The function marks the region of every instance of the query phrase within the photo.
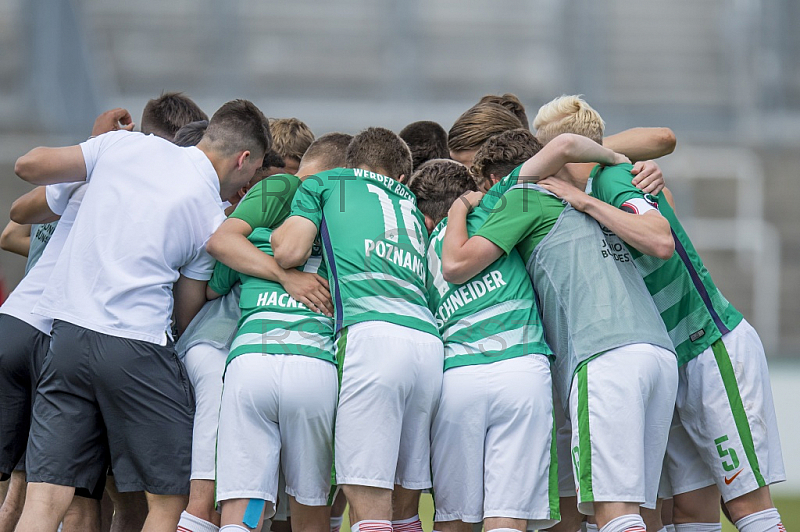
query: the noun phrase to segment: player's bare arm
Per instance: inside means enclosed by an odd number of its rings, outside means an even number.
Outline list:
[[[540,150],[537,154],[523,164],[519,176],[519,182],[536,182],[542,178],[554,175],[567,163],[587,163],[591,162],[609,165],[621,164],[628,161],[627,157],[600,145],[588,138],[578,135],[565,133],[557,136]]]
[[[82,152],[79,145],[55,148],[45,147],[36,147],[16,160],[15,167],[15,172],[21,179],[36,185],[46,185],[59,183],[83,181],[88,176]]]
[[[287,269],[299,267],[307,261],[311,253],[313,242],[317,235],[317,227],[313,222],[301,216],[290,216],[281,226],[272,233],[271,242],[276,260],[280,266]]]
[[[46,199],[46,190],[44,186],[39,186],[20,197],[13,202],[10,212],[10,216],[11,220],[19,224],[37,224],[53,222],[60,219],[60,216],[54,213],[50,208]]]
[[[175,319],[179,335],[185,331],[191,321],[204,305],[206,301],[206,290],[207,282],[191,279],[181,275],[175,284],[173,289],[174,297],[174,311]]]
[[[30,246],[31,230],[31,226],[27,224],[19,224],[10,220],[0,235],[0,249],[11,252],[24,257],[28,256]]]
[[[462,284],[468,281],[504,254],[503,250],[487,239],[479,236],[469,237],[466,222],[467,216],[472,209],[480,203],[483,193],[479,192],[470,192],[456,199],[448,212],[448,224],[443,242],[442,255],[442,273],[445,280],[455,284]]]
[[[615,151],[623,154],[633,161],[642,161],[662,157],[673,152],[676,145],[676,137],[670,128],[662,127],[649,128],[639,127],[626,130],[617,134],[603,138],[603,145]]]
[[[207,245],[207,250],[211,256],[232,269],[246,275],[279,282],[292,297],[313,310],[332,316],[333,309],[327,280],[315,273],[302,272],[293,268],[283,269],[274,258],[258,249],[247,238],[254,229],[244,220],[228,217],[212,236]],[[209,295],[208,299],[214,299]]]
[[[557,178],[549,178],[539,182],[540,185],[569,203],[576,209],[589,215],[611,230],[624,241],[643,253],[665,260],[671,257],[674,252],[674,243],[669,222],[655,209],[639,214],[626,212],[589,195],[571,184]]]

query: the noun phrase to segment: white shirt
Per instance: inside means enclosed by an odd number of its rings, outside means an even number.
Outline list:
[[[53,213],[62,216],[56,227],[39,260],[16,287],[0,308],[0,314],[7,314],[27,323],[45,334],[50,335],[52,327],[52,319],[32,312],[47,285],[54,267],[75,219],[79,207],[87,186],[84,182],[53,185],[46,187],[46,197],[48,205]]]
[[[82,203],[47,286],[34,312],[105,334],[166,345],[173,307],[172,288],[180,273],[195,280],[209,280],[213,271],[214,261],[205,250],[207,240],[224,219],[218,176],[207,156],[196,147],[182,148],[158,137],[116,130],[97,137],[81,144],[87,171],[88,186]]]

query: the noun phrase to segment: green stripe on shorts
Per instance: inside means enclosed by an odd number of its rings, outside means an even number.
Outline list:
[[[556,420],[555,419],[555,413],[553,410],[553,426],[551,438],[550,455],[550,463],[548,483],[548,493],[550,513],[550,519],[560,520],[560,503],[558,485],[558,464]]]
[[[715,357],[730,405],[736,427],[751,469],[759,487],[766,486],[763,476],[760,471],[751,432],[739,390],[731,360],[726,348],[721,338],[713,343],[711,347]]]
[[[580,497],[579,502],[594,502],[592,487],[591,451],[588,399],[588,375],[587,371],[588,363],[584,363],[578,370],[576,376],[578,380],[578,426],[579,438],[578,461],[578,473],[580,493]]]
[[[337,396],[337,404],[338,402],[338,394],[340,393],[342,382],[343,369],[347,340],[347,328],[342,329],[339,337],[335,342],[338,385]],[[335,496],[337,484],[336,483],[335,456],[335,444],[331,472],[331,484],[332,488],[329,497],[328,506],[332,506]],[[334,442],[335,440],[335,416],[334,418]]]

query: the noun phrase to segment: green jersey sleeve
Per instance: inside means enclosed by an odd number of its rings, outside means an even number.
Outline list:
[[[633,199],[645,199],[649,204],[657,205],[657,198],[640,190],[632,184],[633,174],[631,173],[632,165],[628,164],[622,164],[609,167],[596,166],[592,173],[592,194],[602,201],[621,209],[625,203]]]
[[[209,287],[218,294],[223,295],[227,294],[240,279],[240,274],[227,266],[221,262],[218,261],[215,265],[212,276],[209,282]]]
[[[319,176],[313,175],[305,179],[295,195],[291,210],[291,216],[301,216],[310,220],[319,228],[322,220],[324,199],[331,179],[324,179]]]
[[[528,238],[539,224],[537,222],[541,213],[541,209],[539,205],[539,194],[522,189],[512,189],[504,194],[505,203],[499,203],[494,211],[489,214],[485,222],[475,234],[492,242],[503,250],[507,256],[518,243]]]
[[[261,228],[273,228],[283,221],[289,214],[293,198],[301,183],[296,176],[288,174],[276,174],[260,181],[252,187],[238,205],[230,217],[240,219],[249,224],[252,229]]]

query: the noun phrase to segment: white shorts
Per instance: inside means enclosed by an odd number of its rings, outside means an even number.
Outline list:
[[[431,488],[430,457],[430,428],[433,412],[437,408],[441,391],[443,364],[443,345],[438,337],[409,328],[385,322],[371,321],[353,325],[344,330],[337,341],[337,354],[342,365],[342,377],[335,431],[335,464],[337,484],[368,486],[391,489],[397,484],[407,489]]]
[[[593,502],[635,502],[647,508],[655,508],[660,477],[678,385],[677,358],[672,352],[649,344],[633,344],[608,351],[580,367],[573,378],[569,400],[572,429],[573,464],[578,492],[578,508],[581,513],[589,515],[594,513]]]
[[[337,389],[337,373],[335,365],[319,359],[297,355],[243,354],[231,361],[226,372],[220,415],[217,455],[217,500],[242,499],[262,499],[271,502],[274,510],[278,488],[279,464],[286,481],[286,493],[296,498],[299,503],[310,506],[326,506],[331,486],[332,445]]]
[[[751,325],[744,320],[738,326],[697,357],[680,368],[676,408],[684,431],[669,441],[667,471],[673,494],[678,494],[716,483],[725,501],[741,496],[762,487],[782,481],[786,478],[765,354],[760,339]]]
[[[222,379],[228,354],[228,349],[218,349],[208,344],[198,344],[187,350],[184,360],[189,379],[195,391],[195,411],[192,443],[191,480],[215,480],[215,467],[217,432],[223,383]]]
[[[549,360],[543,355],[528,355],[488,364],[451,368],[444,373],[441,402],[433,420],[431,452],[436,513],[435,522],[458,520],[469,523],[479,523],[490,516],[529,520],[537,529],[552,526],[558,521],[557,477],[553,436],[552,385]]]
[[[696,447],[681,422],[676,408],[674,413],[665,454],[658,494],[659,499],[670,499],[675,495],[699,489],[716,484],[713,475],[703,461]],[[678,368],[680,376],[682,368]]]

